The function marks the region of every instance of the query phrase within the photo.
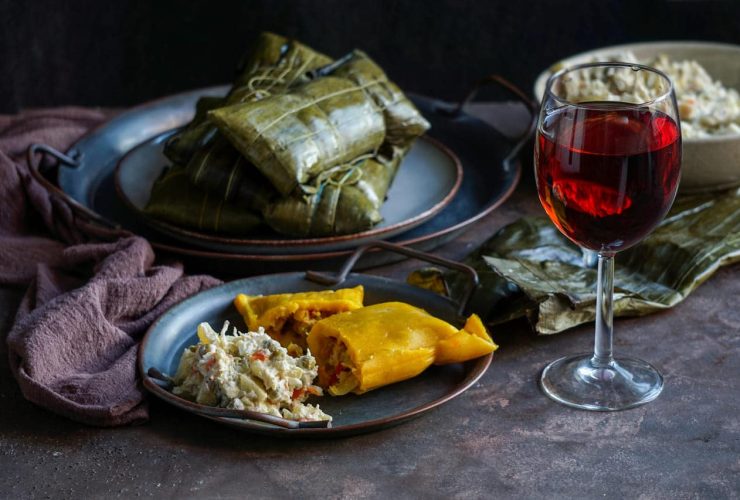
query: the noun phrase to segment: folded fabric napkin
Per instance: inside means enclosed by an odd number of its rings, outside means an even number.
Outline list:
[[[123,231],[103,231],[78,220],[65,203],[53,197],[31,177],[25,158],[27,147],[34,142],[42,142],[63,151],[87,131],[109,117],[105,112],[75,108],[60,108],[27,112],[14,116],[0,116],[0,285],[26,287],[26,292],[7,340],[11,368],[25,397],[38,405],[75,420],[93,425],[110,426],[144,421],[148,413],[136,367],[138,343],[149,325],[167,308],[188,296],[220,282],[207,276],[184,276],[180,265],[155,265],[154,252],[147,241]]]
[[[480,274],[481,284],[472,299],[471,308],[482,314],[488,323],[495,324],[526,316],[539,334],[553,334],[595,319],[597,270],[586,254],[558,231],[546,217],[527,217],[503,228],[466,260]],[[673,307],[684,299],[721,266],[740,261],[740,188],[726,192],[679,197],[668,215],[656,230],[637,246],[617,254],[615,265],[615,295],[614,310],[616,316],[638,316]],[[452,293],[461,285],[451,276]]]

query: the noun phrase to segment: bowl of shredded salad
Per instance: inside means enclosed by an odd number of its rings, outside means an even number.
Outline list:
[[[637,63],[653,67],[664,72],[672,81],[677,99],[683,142],[681,192],[696,192],[730,188],[740,184],[740,46],[708,42],[651,42],[615,46],[592,50],[563,59],[540,74],[536,81],[534,91],[538,99],[543,95],[548,78],[555,72],[565,67],[583,63],[603,61]],[[567,98],[577,101],[606,101],[639,102],[642,94],[647,93],[652,82],[646,80],[635,82],[634,76],[618,71],[579,72],[579,79],[568,82]]]

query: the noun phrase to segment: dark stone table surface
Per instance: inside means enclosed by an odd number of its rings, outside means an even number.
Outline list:
[[[111,429],[94,428],[71,422],[24,401],[9,371],[5,343],[0,343],[0,498],[132,498],[136,497],[271,498],[355,498],[529,498],[552,497],[587,498],[739,498],[740,481],[740,266],[722,269],[675,309],[643,318],[616,320],[615,352],[649,359],[666,376],[665,392],[652,404],[623,412],[595,413],[573,410],[548,400],[535,384],[541,367],[558,356],[592,349],[592,324],[555,336],[535,337],[524,322],[497,326],[491,333],[501,347],[484,378],[462,396],[415,420],[389,430],[348,438],[324,441],[271,439],[238,432],[177,410],[152,398],[150,422],[140,426]],[[529,173],[525,172],[524,180],[510,200],[455,241],[437,250],[444,257],[462,258],[497,229],[525,213],[540,213]],[[0,331],[5,339],[22,291],[0,288]],[[368,272],[401,278],[418,264],[406,262]]]

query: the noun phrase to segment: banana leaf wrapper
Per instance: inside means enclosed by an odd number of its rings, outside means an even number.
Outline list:
[[[283,234],[300,237],[337,235],[355,233],[369,229],[382,220],[380,209],[405,153],[401,148],[388,148],[388,153],[375,155],[344,167],[339,167],[329,171],[326,179],[318,179],[318,185],[312,194],[296,194],[276,199],[265,208],[262,213],[266,223],[275,230]]]
[[[308,82],[308,72],[332,63],[332,59],[294,40],[268,32],[262,32],[259,37],[255,46],[239,74],[235,79],[228,95],[222,100],[221,105],[228,105],[260,99],[273,94],[283,92],[292,85]],[[165,146],[165,155],[176,164],[187,164],[199,148],[208,147],[209,142],[217,135],[217,128],[209,122],[205,114],[196,112],[195,117],[184,129],[169,139]]]
[[[209,141],[218,130],[207,121],[207,112],[211,110],[224,105],[226,101],[224,97],[217,97],[207,96],[199,99],[196,103],[196,109],[194,117],[190,122],[177,132],[170,137],[165,144],[164,151],[165,156],[175,164],[186,164],[195,152]]]
[[[262,32],[244,67],[234,81],[232,89],[227,98],[227,104],[235,104],[253,98],[249,96],[249,91],[262,93],[280,91],[293,85],[308,81],[311,72],[332,63],[333,59],[297,41],[269,32]]]
[[[544,217],[526,217],[502,229],[466,261],[480,273],[481,283],[471,302],[471,309],[480,313],[490,325],[526,316],[539,334],[554,334],[595,319],[597,271],[582,250],[566,238]],[[740,189],[722,193],[679,197],[667,217],[652,234],[634,248],[617,254],[615,266],[615,281],[614,310],[616,316],[640,316],[670,308],[681,302],[720,267],[740,261]],[[458,294],[463,284],[450,274],[450,283],[453,295]]]
[[[382,69],[368,56],[363,51],[355,50],[348,56],[337,62],[335,68],[329,73],[333,76],[347,78],[363,88],[383,112],[386,126],[386,141],[391,144],[403,147],[409,147],[415,138],[419,137],[430,128],[430,124],[396,84],[390,81]]]
[[[386,143],[407,148],[414,139],[426,131],[430,126],[413,104],[396,85],[389,81],[382,69],[361,51],[355,51],[337,62],[321,67],[311,67],[307,74],[301,73],[302,77],[320,78],[327,75],[342,76],[364,88],[368,95],[383,113],[386,130]],[[232,169],[237,160],[237,152],[232,150],[231,157],[224,153],[218,154],[218,160],[207,152],[211,146],[207,146],[202,154],[196,154],[188,165],[192,181],[196,184],[215,193],[223,194],[226,199],[230,199],[234,192],[233,185],[222,182],[225,176],[217,174],[216,170]],[[231,95],[229,101],[251,102],[255,100],[234,99],[240,92]],[[210,157],[209,163],[204,162],[204,157]],[[328,59],[317,57],[322,63]],[[304,82],[299,78],[296,85]]]
[[[225,107],[209,111],[208,116],[237,149],[264,174],[282,196],[287,196],[299,186],[332,167],[349,162],[362,155],[378,149],[385,139],[385,126],[383,114],[365,92],[362,86],[347,79],[328,76],[310,82],[286,94],[276,95],[259,100]]]
[[[237,152],[227,139],[219,134],[208,146],[197,151],[186,168],[189,179],[194,185],[211,194],[215,199],[219,199],[257,211],[263,211],[273,199],[277,196],[277,192],[267,180],[244,156]],[[201,165],[203,168],[192,169],[193,164]]]
[[[263,223],[261,217],[256,213],[212,195],[191,184],[184,168],[180,166],[172,166],[164,171],[156,181],[152,188],[150,199],[143,211],[148,215],[160,220],[171,223],[177,226],[208,232],[241,235],[248,233]]]

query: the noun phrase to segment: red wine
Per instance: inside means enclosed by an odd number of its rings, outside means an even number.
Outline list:
[[[555,111],[543,120],[538,135],[535,151],[536,175],[539,197],[549,217],[564,234],[579,245],[596,251],[613,252],[627,248],[642,240],[663,219],[674,199],[680,176],[681,138],[678,124],[664,113],[644,108],[628,108],[619,103],[592,103],[586,106],[568,107]]]

